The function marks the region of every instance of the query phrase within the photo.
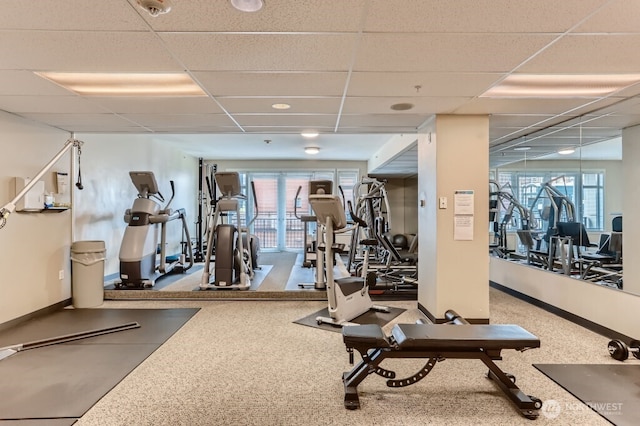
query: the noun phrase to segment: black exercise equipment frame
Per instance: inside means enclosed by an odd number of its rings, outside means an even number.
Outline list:
[[[487,377],[493,380],[503,392],[517,407],[525,418],[534,420],[539,416],[538,410],[542,407],[542,400],[524,393],[515,385],[515,376],[504,372],[495,364],[493,360],[501,360],[501,349],[497,348],[486,349],[479,346],[474,348],[466,347],[463,343],[446,345],[429,350],[420,349],[412,350],[402,349],[392,335],[386,337],[379,326],[360,325],[343,328],[343,336],[351,364],[353,364],[353,349],[357,350],[363,359],[351,370],[343,373],[342,378],[345,392],[344,403],[345,408],[353,410],[360,407],[357,387],[368,375],[375,373],[387,379],[387,387],[402,387],[414,384],[427,376],[437,363],[446,359],[477,359],[483,362],[489,369]],[[380,363],[387,358],[409,358],[413,359],[428,358],[427,362],[421,370],[409,378],[399,380],[395,378],[395,372],[379,367]],[[537,342],[529,341],[521,347],[513,347],[509,348],[522,351],[539,346],[539,339]],[[455,314],[462,321],[450,323],[467,325],[466,321]],[[435,327],[454,327],[449,325],[438,325]],[[356,328],[361,329],[352,335]]]

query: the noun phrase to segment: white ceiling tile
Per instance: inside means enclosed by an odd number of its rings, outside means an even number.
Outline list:
[[[432,96],[439,97],[448,96],[457,97],[461,96],[466,97],[478,96],[483,93],[504,75],[497,73],[454,73],[400,72],[354,72],[351,76],[348,92],[348,96]]]
[[[349,69],[351,53],[356,36],[352,34],[303,34],[299,35],[285,34],[213,34],[191,33],[162,33],[161,36],[166,44],[187,67],[195,71],[211,70],[220,71],[236,70],[241,71],[345,71]]]
[[[156,113],[142,114],[123,114],[122,116],[127,119],[142,126],[149,127],[153,127],[157,126],[162,128],[173,127],[182,128],[186,126],[233,126],[234,124],[226,114],[182,114],[178,111],[172,114],[168,111],[163,114]]]
[[[28,118],[69,131],[206,135],[208,142],[221,135],[225,144],[235,147],[229,137],[247,133],[259,138],[266,132],[297,133],[312,127],[326,133],[348,135],[415,132],[432,113],[471,113],[490,114],[491,145],[500,148],[547,125],[570,124],[575,116],[613,114],[600,120],[597,127],[584,126],[583,140],[594,140],[640,122],[640,99],[629,98],[640,94],[640,86],[620,91],[610,98],[591,103],[568,100],[487,100],[475,98],[522,64],[516,72],[635,72],[640,69],[636,16],[640,2],[627,0],[476,0],[304,0],[267,0],[264,9],[251,15],[233,10],[228,0],[172,0],[173,11],[154,18],[135,5],[137,0],[113,0],[99,4],[84,0],[29,1],[5,0],[0,15],[0,108],[16,113],[23,109]],[[140,72],[187,71],[216,99],[200,98],[142,99],[128,98],[81,98],[31,74],[31,70]],[[274,114],[269,109],[273,98],[292,103],[298,114]],[[403,113],[388,111],[389,105],[405,101],[414,103],[414,109]],[[242,128],[222,112],[215,100],[233,111]],[[102,108],[124,115],[94,114]],[[347,96],[341,116],[337,116],[343,94]],[[573,28],[573,35],[556,38]],[[363,148],[356,154],[368,158]],[[549,137],[540,145],[554,142]]]
[[[636,125],[640,122],[640,111],[636,114],[624,114],[604,116],[590,121],[590,125],[595,126],[612,128],[617,129],[622,129]]]
[[[344,100],[343,114],[391,114],[400,115],[409,113],[412,114],[424,114],[426,120],[426,116],[433,114],[445,114],[453,111],[465,103],[470,98],[442,97],[415,97],[411,98],[389,97],[349,97]],[[395,111],[390,108],[392,104],[407,103],[415,105],[412,109],[404,111]]]
[[[527,73],[556,73],[585,74],[612,73],[637,73],[640,68],[640,55],[638,55],[638,46],[640,46],[640,34],[613,34],[609,35],[579,35],[575,36],[569,35],[564,37],[524,65],[518,72]]]
[[[519,128],[533,126],[539,123],[548,121],[554,118],[556,116],[549,114],[498,114],[490,116],[490,120],[491,126],[500,127],[512,127]],[[547,125],[551,125],[555,123],[550,123]]]
[[[250,127],[255,126],[276,127],[283,126],[289,126],[293,121],[296,127],[305,127],[314,128],[316,127],[329,128],[336,125],[337,115],[333,114],[319,115],[321,114],[301,114],[297,115],[289,114],[235,114],[234,117],[242,127],[246,126]]]
[[[508,72],[553,40],[556,36],[543,34],[526,35],[522,34],[364,34],[354,71],[400,71],[467,72]]]
[[[61,0],[45,1],[2,0],[0,18],[0,28],[7,29],[54,30],[98,31],[102,30],[131,31],[144,31],[147,27],[134,8],[122,0],[114,1]]]
[[[625,32],[638,33],[640,30],[638,23],[638,18],[640,15],[640,3],[636,0],[617,0],[610,1],[593,16],[573,30],[572,33],[620,33]]]
[[[107,110],[112,112],[126,114],[130,113],[153,114],[165,114],[173,112],[184,114],[202,113],[213,114],[223,113],[222,109],[211,99],[207,97],[145,97],[141,98],[131,97],[93,97],[88,99],[92,102],[102,106]]]
[[[48,31],[25,32],[19,31],[3,31],[0,46],[0,67],[4,69],[87,72],[122,72],[145,71],[151,72],[172,71],[183,71],[153,34],[141,32],[112,32]],[[14,46],[21,46],[17,50]]]
[[[340,121],[340,127],[344,126],[345,127],[357,126],[380,127],[388,126],[399,127],[407,126],[416,129],[426,121],[429,117],[428,115],[424,115],[408,113],[402,114],[369,114],[365,115],[349,114],[342,115]]]
[[[278,0],[267,0],[264,7],[256,13],[243,13],[232,7],[229,1],[217,0],[189,0],[176,3],[170,13],[153,18],[145,17],[146,21],[157,31],[177,31],[192,32],[196,31],[237,32],[349,32],[358,32],[365,0],[306,0],[302,1]]]
[[[99,114],[108,112],[103,108],[78,96],[8,96],[0,95],[0,110],[10,111],[18,113],[47,113],[53,110],[63,113],[71,114],[72,113],[80,114],[93,113]]]
[[[243,126],[243,130],[248,134],[255,134],[266,135],[265,138],[272,138],[268,135],[299,134],[304,131],[313,130],[319,131],[320,133],[329,134],[334,133],[334,127],[335,123],[329,126],[297,126],[293,125],[283,126],[250,126],[252,125]]]
[[[194,72],[195,78],[214,96],[342,96],[347,79],[347,72],[324,72],[320,73],[310,72],[202,72]]]
[[[596,101],[593,99],[538,99],[534,98],[526,99],[508,99],[486,98],[477,98],[470,101],[456,110],[455,114],[502,114],[506,113],[511,114],[559,114],[576,109],[588,103]]]
[[[95,123],[91,124],[77,123],[67,130],[78,133],[97,134],[128,134],[151,133],[155,133],[148,129],[126,122],[121,125],[111,122],[109,123]],[[90,140],[87,137],[85,141]]]
[[[22,95],[27,96],[31,95],[54,96],[69,96],[70,92],[55,84],[36,75],[32,71],[18,70],[0,70],[0,95]]]
[[[562,1],[552,0],[477,0],[473,1],[463,0],[372,0],[367,17],[365,30],[373,32],[464,32],[468,33],[493,32],[518,32],[561,33],[571,28],[575,21],[586,17],[606,0],[566,0]]]
[[[240,113],[273,113],[277,111],[271,107],[275,103],[285,103],[291,105],[291,108],[285,111],[290,114],[294,113],[308,113],[337,114],[340,108],[341,102],[341,98],[338,97],[316,98],[228,98],[217,98],[221,105],[231,114]]]
[[[95,126],[104,128],[109,126],[120,127],[134,127],[136,124],[114,114],[78,114],[56,113],[23,113],[22,116],[26,118],[71,131],[75,131],[76,127],[81,128],[85,128]]]

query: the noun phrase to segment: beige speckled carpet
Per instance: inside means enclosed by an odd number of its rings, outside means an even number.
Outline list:
[[[608,339],[491,288],[491,319],[493,323],[516,323],[540,337],[543,347],[525,352],[503,351],[504,360],[497,362],[503,369],[517,376],[517,383],[524,392],[542,399],[557,401],[563,409],[555,418],[542,415],[534,422],[526,420],[486,375],[486,367],[476,360],[446,360],[437,364],[429,376],[415,385],[404,388],[387,388],[383,378],[372,375],[360,385],[361,410],[347,411],[343,405],[342,373],[350,368],[341,335],[295,324],[291,321],[324,307],[324,302],[304,301],[116,301],[104,303],[107,308],[136,307],[200,307],[200,311],[172,337],[94,406],[79,420],[78,425],[455,425],[606,425],[610,424],[593,411],[574,409],[581,402],[534,368],[532,363],[614,363],[606,349]],[[400,377],[412,375],[423,366],[424,360],[393,359],[384,361],[383,366],[396,370]],[[397,322],[412,322],[421,317],[413,301],[385,303],[406,310],[384,328],[388,331]]]

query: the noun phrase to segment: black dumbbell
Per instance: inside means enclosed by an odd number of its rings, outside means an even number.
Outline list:
[[[612,358],[617,359],[615,360],[623,361],[627,359],[630,352],[636,359],[640,359],[640,341],[634,340],[630,341],[629,345],[625,344],[622,340],[616,339],[609,342],[608,346],[608,350]]]

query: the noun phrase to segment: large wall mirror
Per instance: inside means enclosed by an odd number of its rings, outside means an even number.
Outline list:
[[[561,124],[531,133],[491,150],[490,191],[490,251],[493,256],[543,269],[549,272],[562,274],[591,283],[625,291],[623,272],[622,226],[624,187],[622,168],[622,135],[598,132],[597,123],[587,122],[582,116]]]

